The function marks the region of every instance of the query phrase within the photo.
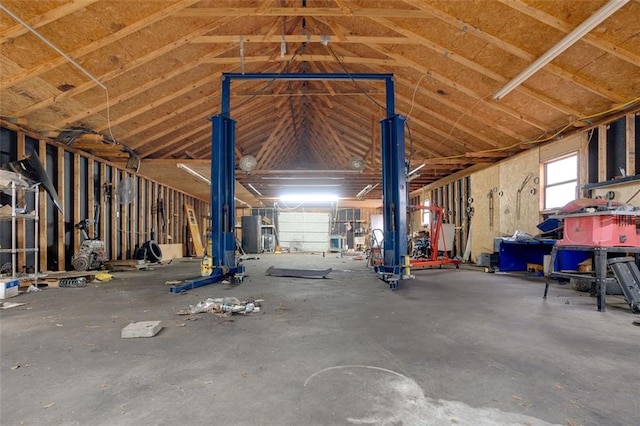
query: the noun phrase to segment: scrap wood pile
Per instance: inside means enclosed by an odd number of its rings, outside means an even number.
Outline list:
[[[250,298],[245,301],[241,301],[235,297],[226,297],[224,298],[208,298],[199,302],[195,305],[190,305],[189,308],[182,309],[178,311],[178,315],[188,315],[200,313],[210,313],[220,315],[229,316],[233,314],[247,314],[260,311],[263,299],[256,299]]]

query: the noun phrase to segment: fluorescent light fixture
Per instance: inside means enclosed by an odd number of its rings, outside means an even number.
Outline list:
[[[416,167],[407,174],[410,175],[411,175],[422,169],[427,164],[423,163],[422,164]]]
[[[249,187],[259,196],[263,196],[262,195],[253,185],[249,183],[248,186]]]
[[[500,100],[562,53],[598,25],[626,4],[630,0],[611,0],[588,18],[545,53],[493,95],[493,99]]]
[[[287,202],[293,202],[297,203],[304,202],[335,202],[339,200],[338,196],[334,194],[322,193],[299,193],[297,194],[285,194],[280,196],[280,201]]]
[[[357,199],[361,199],[379,185],[379,183],[374,184],[376,185],[369,184],[364,187],[356,196]]]
[[[338,177],[316,176],[264,176],[260,178],[263,180],[296,180],[294,181],[303,180],[339,180],[343,181],[345,177]]]
[[[416,179],[420,177],[420,174],[411,174],[413,175],[409,175],[407,179],[407,182],[411,182]]]
[[[177,163],[177,167],[184,170],[188,173],[197,178],[201,180],[209,185],[211,185],[211,181],[207,178],[198,172],[194,170],[188,166],[182,163]],[[244,201],[234,196],[234,200],[250,208],[252,208],[252,206]]]
[[[197,178],[201,180],[209,185],[211,185],[211,183],[210,179],[209,179],[198,172],[194,170],[185,164],[181,163],[177,163],[177,167],[184,170],[188,173]]]
[[[282,187],[295,187],[299,188],[316,187],[340,187],[344,185],[340,184],[317,184],[303,183],[300,183],[296,184],[266,184],[267,187],[273,187],[277,188]]]
[[[246,202],[236,197],[234,197],[234,200],[248,207],[248,208],[252,208],[252,206]]]

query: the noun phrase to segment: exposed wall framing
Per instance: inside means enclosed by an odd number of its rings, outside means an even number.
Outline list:
[[[471,217],[469,209],[471,193],[470,180],[469,176],[465,176],[448,182],[431,189],[424,193],[421,205],[426,200],[430,200],[430,205],[443,208],[443,223],[449,223],[454,225],[455,234],[454,237],[454,245],[452,249],[452,255],[462,257],[464,253],[468,239],[471,222]],[[418,211],[414,214],[422,215],[422,211]]]
[[[106,246],[106,255],[109,260],[134,258],[135,248],[153,237],[160,244],[186,244],[185,219],[181,206],[186,202],[194,206],[198,217],[204,218],[209,210],[208,203],[165,185],[160,184],[121,166],[21,130],[10,123],[2,123],[2,162],[16,161],[36,152],[40,158],[56,189],[64,209],[64,215],[58,212],[43,191],[38,194],[40,198],[39,259],[39,269],[54,271],[72,269],[70,262],[72,256],[79,248],[81,240],[75,224],[88,217],[94,219],[94,205],[98,206],[100,217],[94,228],[90,227],[90,237],[97,231]],[[128,203],[121,203],[117,196],[117,188],[123,178],[131,178],[138,194]],[[19,226],[17,238],[21,243],[32,244],[35,236],[29,227]],[[17,269],[21,271],[36,261],[33,254],[22,254],[18,259]],[[10,244],[10,228],[1,227],[0,242],[3,246]],[[3,254],[0,263],[10,262],[10,255]]]
[[[473,210],[473,224],[470,228],[472,247],[472,262],[481,252],[493,252],[493,238],[512,235],[517,230],[536,235],[540,231],[535,227],[543,219],[543,187],[542,164],[572,153],[578,153],[579,169],[579,185],[593,187],[579,191],[579,196],[604,197],[613,194],[615,200],[640,206],[640,175],[636,166],[640,163],[640,139],[637,129],[640,125],[640,112],[636,111],[619,115],[611,120],[580,131],[560,140],[506,159],[495,165],[463,176],[456,175],[431,184],[421,191],[422,199],[430,199],[432,204],[442,206],[445,210],[445,220],[459,225],[457,215],[452,217],[459,207],[452,201],[461,199],[457,194],[465,191],[465,187],[455,186],[463,177],[467,183],[466,192],[473,202],[465,206]],[[521,195],[520,202],[516,203],[517,192],[526,176],[530,176]],[[619,167],[625,167],[625,177],[620,176]],[[490,210],[490,192],[493,197],[493,209]],[[535,178],[539,178],[540,184],[533,184]],[[519,203],[519,219],[515,209]],[[458,241],[467,242],[464,236]]]

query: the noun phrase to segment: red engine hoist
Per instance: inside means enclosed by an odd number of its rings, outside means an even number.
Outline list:
[[[429,223],[429,236],[428,241],[421,242],[429,244],[428,249],[420,257],[416,258],[412,256],[410,260],[410,269],[423,269],[436,267],[441,267],[444,265],[455,265],[458,269],[461,262],[461,260],[449,258],[447,254],[448,249],[446,246],[443,229],[443,209],[438,206],[431,206],[413,205],[413,209],[427,210],[431,213]],[[442,249],[439,246],[441,241],[443,245]],[[438,254],[442,251],[442,255]]]

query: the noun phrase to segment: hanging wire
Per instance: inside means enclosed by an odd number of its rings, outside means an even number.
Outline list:
[[[280,75],[288,71],[290,65],[299,54],[302,50],[302,46],[299,46],[294,52],[291,58],[287,62],[283,68],[279,71],[275,77],[269,80],[266,84],[250,97],[236,105],[235,108],[238,108],[246,104],[254,99],[259,96],[265,93],[268,88],[277,80]]]
[[[363,89],[353,77],[346,67],[329,44],[325,45],[324,46],[331,54],[341,67],[346,74],[350,77],[357,89],[361,92],[375,104],[382,109],[385,110],[387,108],[377,101],[371,96],[370,96],[368,92]]]
[[[544,133],[537,138],[529,141],[515,143],[505,147],[473,152],[478,154],[487,153],[508,151],[521,145],[534,145],[550,141],[560,136],[577,121],[587,121],[595,118],[599,118],[615,112],[630,108],[636,104],[640,103],[640,96],[625,103],[601,112],[590,115],[577,118],[575,121],[564,126],[555,131],[550,136],[543,137]],[[460,158],[464,158],[466,154],[459,154],[459,155],[431,158],[431,160],[439,160]]]

